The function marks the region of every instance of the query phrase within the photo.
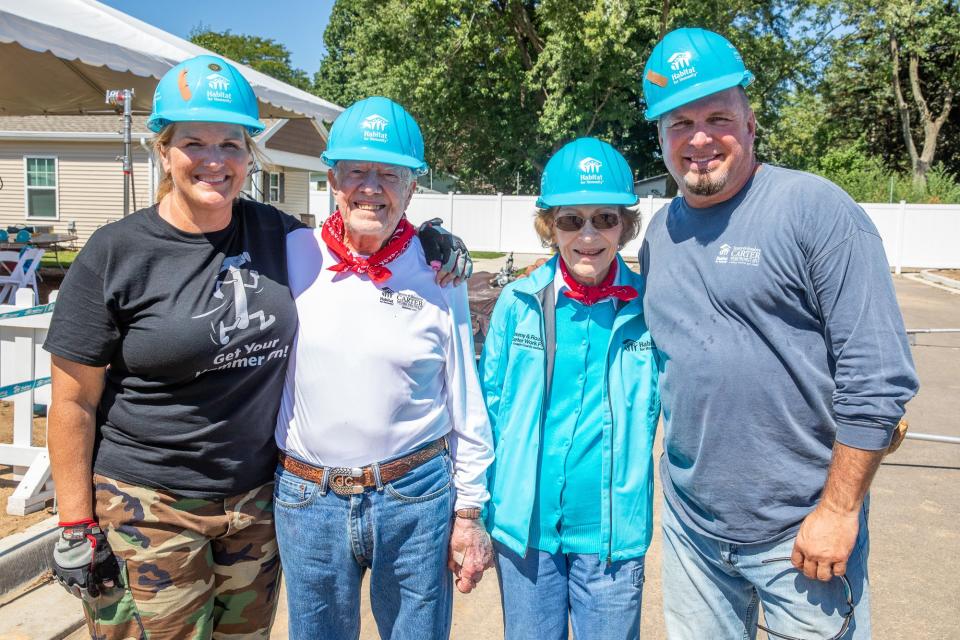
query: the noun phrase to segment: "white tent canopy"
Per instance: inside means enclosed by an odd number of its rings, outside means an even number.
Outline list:
[[[150,112],[155,84],[169,68],[190,57],[211,52],[93,0],[0,0],[0,115],[15,115],[102,113],[110,109],[105,103],[105,90],[134,88],[133,110],[141,112]],[[340,107],[238,63],[233,62],[250,83],[259,99],[261,118],[308,118],[331,122],[341,111]]]

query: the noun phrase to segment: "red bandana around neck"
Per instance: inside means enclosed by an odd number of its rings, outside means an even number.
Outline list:
[[[613,286],[618,266],[616,259],[612,262],[607,275],[600,285],[592,286],[583,285],[575,280],[571,275],[562,257],[559,260],[559,266],[564,282],[569,288],[562,292],[565,296],[588,306],[612,297],[624,302],[632,300],[639,295],[633,286]]]
[[[385,265],[399,257],[408,247],[415,233],[413,225],[403,216],[395,231],[384,247],[380,249],[367,258],[360,257],[350,251],[344,243],[344,226],[341,214],[337,209],[322,225],[321,236],[328,247],[341,261],[328,269],[335,272],[351,271],[360,274],[367,273],[373,282],[379,284],[389,279],[392,273]]]

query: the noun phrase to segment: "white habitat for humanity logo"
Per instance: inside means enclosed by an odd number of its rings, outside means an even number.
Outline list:
[[[389,124],[388,120],[378,114],[372,114],[363,120],[361,126],[363,130],[363,139],[366,141],[387,142],[388,137],[386,130]]]
[[[718,264],[737,264],[753,266],[759,266],[762,255],[762,251],[760,248],[748,246],[731,246],[727,244],[721,245],[717,256],[714,261]]]
[[[232,103],[232,95],[229,90],[230,88],[230,81],[225,77],[218,73],[213,73],[205,77],[208,83],[207,90],[207,99],[211,101],[228,103]]]
[[[671,77],[675,84],[690,78],[696,76],[696,68],[691,66],[692,53],[689,51],[683,51],[672,54],[667,61],[674,72]]]
[[[601,161],[591,157],[584,157],[579,163],[579,168],[581,172],[580,179],[580,184],[603,184],[603,177],[600,171],[603,165]]]

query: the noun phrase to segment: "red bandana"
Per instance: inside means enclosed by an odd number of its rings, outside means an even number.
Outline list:
[[[328,247],[341,261],[328,269],[337,272],[352,271],[358,274],[367,273],[373,282],[380,283],[389,279],[392,273],[385,265],[399,257],[408,247],[415,233],[414,227],[403,217],[385,246],[367,258],[360,257],[351,252],[343,242],[344,228],[341,214],[338,209],[323,223],[321,236]]]
[[[631,286],[613,286],[617,271],[617,263],[615,259],[612,263],[607,275],[601,284],[596,286],[589,286],[579,283],[571,276],[563,259],[559,258],[559,265],[564,282],[569,288],[562,293],[567,297],[589,306],[606,299],[612,297],[624,302],[632,300],[638,296],[636,289]]]

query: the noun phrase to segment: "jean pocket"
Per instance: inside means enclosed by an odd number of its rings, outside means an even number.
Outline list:
[[[288,508],[297,508],[305,506],[311,502],[318,489],[317,483],[303,479],[285,470],[278,470],[275,475],[274,492],[274,504]]]
[[[425,502],[441,496],[449,492],[452,479],[447,456],[439,455],[384,486],[386,492],[394,498],[403,502],[412,503]]]
[[[633,586],[638,589],[642,589],[645,581],[645,567],[642,563],[638,565],[633,567],[632,572],[632,576]]]

